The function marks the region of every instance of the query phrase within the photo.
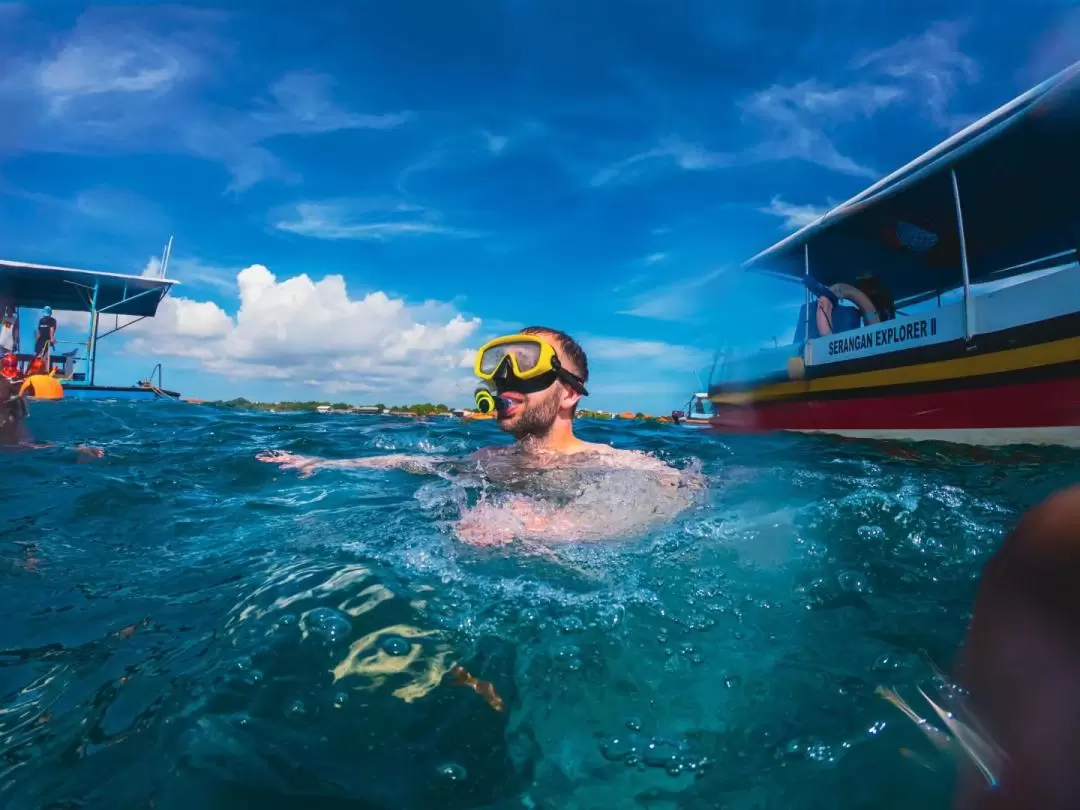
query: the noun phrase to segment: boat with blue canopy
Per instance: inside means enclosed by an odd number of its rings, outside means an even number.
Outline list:
[[[726,361],[710,381],[708,396],[716,409],[711,425],[725,430],[822,432],[866,438],[937,439],[981,444],[1042,443],[1080,445],[1080,66],[1079,62],[988,115],[748,261],[745,268],[802,285],[805,295],[791,343]]]
[[[162,388],[160,363],[149,378],[131,386],[97,385],[98,348],[101,341],[145,319],[155,317],[161,303],[178,282],[164,277],[164,268],[158,278],[0,259],[0,314],[10,326],[11,351],[22,375],[30,372],[35,360],[48,365],[41,372],[59,381],[64,397],[103,399],[178,399],[181,394]],[[33,345],[21,346],[21,340],[37,323],[37,313],[47,308],[57,312],[74,312],[87,314],[86,339],[78,341],[60,341],[42,358]],[[20,328],[20,319],[33,318],[28,328]],[[167,266],[168,247],[161,268]]]

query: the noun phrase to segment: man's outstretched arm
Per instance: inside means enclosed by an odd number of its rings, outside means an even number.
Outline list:
[[[271,450],[259,453],[256,457],[260,461],[277,464],[284,470],[297,470],[302,477],[309,476],[319,469],[397,469],[418,474],[429,474],[435,472],[436,463],[450,460],[448,456],[396,454],[350,459],[329,459],[295,454],[284,451]]]

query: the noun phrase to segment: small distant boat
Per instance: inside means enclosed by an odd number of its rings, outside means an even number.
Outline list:
[[[977,122],[747,262],[747,267],[803,286],[805,298],[791,343],[725,362],[707,390],[716,411],[710,422],[721,430],[822,432],[852,437],[912,439],[995,445],[1032,443],[1080,446],[1080,169],[1080,66],[1079,62]]]
[[[316,411],[321,414],[327,414],[331,412],[331,406],[327,405],[320,405],[316,407]]]
[[[684,410],[679,410],[671,412],[671,421],[676,424],[689,426],[706,427],[711,425],[711,417],[715,414],[715,409],[707,393],[696,393],[687,404]]]

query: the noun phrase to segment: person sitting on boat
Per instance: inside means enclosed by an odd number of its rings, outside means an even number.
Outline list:
[[[39,358],[35,358],[31,361],[25,380],[19,390],[20,395],[32,396],[41,399],[48,399],[57,400],[63,398],[63,387],[53,372],[46,373],[45,363]]]
[[[57,322],[52,313],[51,307],[45,306],[38,324],[34,351],[35,357],[41,358],[47,366],[50,360],[51,350],[55,348],[56,342],[55,338]]]
[[[690,503],[689,491],[701,488],[700,476],[690,476],[651,455],[581,440],[574,433],[574,418],[581,397],[587,395],[588,363],[584,349],[568,335],[555,329],[536,326],[487,342],[477,353],[473,371],[490,387],[476,391],[478,410],[496,409],[498,426],[517,440],[514,446],[481,449],[466,459],[490,481],[525,488],[536,471],[567,473],[543,478],[544,489],[573,489],[568,506],[553,507],[530,497],[516,496],[497,504],[483,503],[464,516],[457,526],[458,536],[467,541],[484,544],[508,542],[512,539],[600,539],[623,534],[678,513]],[[463,459],[405,454],[338,460],[307,457],[279,451],[265,451],[256,458],[309,475],[317,469],[334,468],[398,469],[420,473],[438,473],[447,462],[460,464]],[[602,475],[575,475],[592,471],[631,470],[647,472],[646,491],[652,494],[631,504],[614,502],[609,492],[605,503]],[[565,504],[568,492],[561,492],[561,499]]]
[[[894,300],[891,292],[872,272],[859,277],[856,281],[855,287],[863,292],[875,307],[879,322],[894,319],[896,314]]]

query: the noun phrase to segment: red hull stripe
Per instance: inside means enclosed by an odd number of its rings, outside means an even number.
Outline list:
[[[804,400],[764,402],[753,405],[719,405],[711,424],[727,430],[765,431],[780,430],[925,430],[1060,427],[1080,426],[1080,376],[1010,385],[899,395],[870,396],[854,399]]]

